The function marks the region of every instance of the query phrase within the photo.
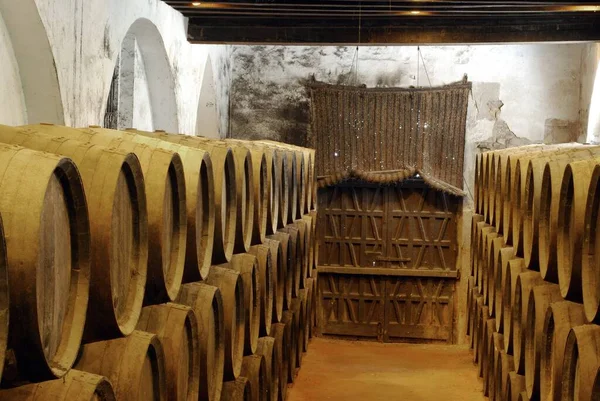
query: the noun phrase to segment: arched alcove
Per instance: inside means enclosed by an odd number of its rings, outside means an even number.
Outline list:
[[[600,143],[600,64],[598,69],[597,67],[596,74],[593,89],[589,111],[588,119],[587,136],[587,142],[592,143]]]
[[[208,56],[205,67],[199,97],[196,124],[196,135],[212,138],[219,138],[219,120],[217,108],[216,89],[214,78],[212,65],[210,56]]]
[[[53,55],[46,31],[34,0],[0,0],[0,13],[2,20],[0,28],[0,36],[3,36],[4,48],[0,50],[0,59],[3,63],[2,72],[5,80],[0,81],[3,85],[10,81],[10,86],[2,88],[4,95],[9,97],[12,110],[5,110],[4,114],[11,112],[18,113],[9,120],[4,121],[11,124],[48,122],[58,124],[64,124],[64,113],[58,78]],[[22,88],[19,92],[18,88],[19,83]]]
[[[137,20],[129,29],[122,41],[120,53],[117,58],[106,109],[104,125],[110,128],[122,129],[132,127],[147,130],[154,130],[158,129],[173,132],[179,132],[177,105],[175,90],[175,81],[162,37],[156,26],[149,20],[141,18]]]

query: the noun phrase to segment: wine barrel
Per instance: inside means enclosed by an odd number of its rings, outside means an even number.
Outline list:
[[[4,333],[0,337],[0,380],[1,382],[4,365],[6,353],[9,328],[9,297],[8,274],[8,263],[6,251],[6,246],[4,230],[1,215],[0,217],[0,333]]]
[[[504,306],[503,302],[504,296],[504,287],[507,272],[510,268],[510,262],[513,258],[513,252],[512,247],[506,247],[501,250],[499,264],[497,267],[494,282],[494,296],[489,300],[494,302],[495,315],[496,319],[496,330],[500,333],[504,333]]]
[[[117,400],[111,384],[105,377],[75,370],[70,370],[63,378],[34,384],[30,384],[18,387],[12,389],[0,390],[0,401],[110,401],[115,401]]]
[[[474,304],[473,309],[474,312],[473,323],[471,331],[471,337],[470,346],[473,351],[473,363],[477,363],[478,359],[479,335],[480,335],[479,330],[480,322],[482,321],[481,310],[483,306],[483,297],[477,292],[475,296],[473,304]]]
[[[282,323],[276,323],[271,326],[271,335],[274,339],[274,354],[276,358],[273,368],[273,375],[278,377],[275,379],[278,387],[276,400],[281,401],[285,401],[287,389],[289,362],[289,342],[290,332],[289,334],[290,325],[286,325]]]
[[[482,294],[484,297],[484,303],[490,307],[490,301],[489,297],[488,284],[490,275],[493,270],[493,249],[492,245],[494,241],[500,237],[496,232],[490,232],[485,236],[483,244],[482,261],[483,259],[482,268],[480,271],[481,279],[480,279]],[[498,243],[501,244],[503,240]]]
[[[490,196],[489,185],[489,178],[490,160],[492,156],[492,152],[486,152],[482,154],[482,213],[486,222],[488,225],[490,221],[489,217],[489,200]]]
[[[582,255],[586,207],[591,177],[599,159],[594,159],[568,163],[564,171],[560,192],[559,205],[560,212],[558,218],[557,245],[557,258],[558,280],[563,298],[577,302],[582,302],[582,283],[581,279]]]
[[[18,366],[23,376],[32,381],[50,380],[64,376],[73,364],[82,338],[88,301],[90,269],[90,228],[83,184],[76,166],[70,159],[9,145],[0,145],[0,209],[2,213],[6,245],[5,267],[0,270],[8,273],[8,288],[5,273],[1,274],[0,306],[4,311],[0,320],[4,329],[9,313],[12,318],[9,327],[10,347],[14,350]]]
[[[90,229],[91,282],[89,298],[89,314],[84,331],[84,341],[108,339],[130,334],[135,328],[142,307],[148,260],[148,229],[145,188],[142,167],[134,154],[114,150],[61,137],[55,137],[29,130],[0,126],[0,141],[22,146],[36,150],[59,154],[70,158],[76,163],[89,201]]]
[[[268,401],[277,401],[279,390],[279,380],[278,361],[281,357],[275,353],[279,352],[275,346],[275,338],[271,337],[260,337],[256,354],[263,357],[265,362],[265,372],[268,397]]]
[[[562,384],[562,401],[583,400],[596,400],[600,394],[594,391],[594,386],[600,367],[600,354],[598,351],[600,348],[600,326],[596,325],[583,325],[572,328],[567,338],[564,357]]]
[[[312,336],[311,334],[312,328],[313,304],[313,283],[314,279],[312,278],[307,280],[306,296],[305,309],[305,326],[304,337],[303,352],[308,352],[309,341]]]
[[[224,363],[224,375],[225,380],[233,380],[240,375],[241,368],[244,351],[245,337],[245,327],[246,305],[244,301],[244,286],[240,274],[235,271],[212,265],[210,274],[205,281],[208,284],[219,288],[223,299],[224,321],[225,354]]]
[[[177,401],[197,401],[199,397],[200,358],[198,322],[192,309],[183,305],[168,303],[167,304],[144,307],[137,326],[137,330],[149,332],[157,335],[163,347],[165,359],[165,372],[168,379],[166,383],[167,399]]]
[[[290,195],[292,184],[291,180],[292,174],[292,166],[286,154],[283,150],[277,150],[277,169],[280,175],[278,180],[280,184],[279,191],[279,197],[280,201],[279,208],[279,215],[278,228],[284,228],[288,223],[288,216],[290,213],[292,199]]]
[[[181,157],[186,185],[187,236],[183,282],[192,282],[207,277],[211,263],[214,240],[215,209],[214,186],[212,160],[206,150],[177,144],[157,138],[154,133],[131,129],[124,131],[110,130],[97,127],[90,127],[89,130],[97,134],[96,136],[112,138],[118,140],[120,139],[142,144],[152,148],[176,152]]]
[[[212,162],[213,172],[215,215],[214,237],[212,262],[216,264],[229,261],[233,253],[237,220],[237,198],[236,165],[231,147],[220,141],[198,137],[160,132],[150,133],[140,133],[142,135],[193,148],[206,150],[209,154]]]
[[[279,231],[288,234],[292,252],[289,258],[290,262],[288,265],[288,274],[291,274],[292,281],[291,284],[291,293],[293,297],[297,297],[300,289],[302,267],[303,257],[302,259],[303,251],[299,229],[293,225],[289,225],[284,228],[279,229]]]
[[[505,396],[506,387],[510,377],[510,372],[514,372],[514,366],[513,357],[505,352],[501,350],[499,360],[496,360],[496,368],[495,372],[496,376],[495,381],[495,400],[499,401],[503,401],[506,399]]]
[[[229,381],[222,383],[222,388],[221,401],[252,401],[252,393],[250,381],[244,377],[239,377],[235,380]]]
[[[515,369],[518,374],[525,374],[525,340],[528,306],[534,287],[543,284],[543,280],[538,272],[532,271],[527,271],[519,274],[516,278],[515,292],[512,304],[513,336],[513,350]]]
[[[505,395],[505,399],[508,401],[519,401],[519,396],[523,391],[525,387],[525,377],[515,372],[509,372],[509,379],[506,384]]]
[[[258,281],[260,288],[260,319],[259,330],[260,336],[268,336],[272,322],[274,298],[274,294],[276,291],[276,271],[273,266],[272,256],[270,247],[263,245],[255,245],[249,248],[249,253],[257,257],[258,263]]]
[[[600,166],[595,166],[591,175],[588,198],[586,204],[582,258],[581,274],[582,282],[582,295],[586,318],[589,322],[600,323],[600,269],[598,269],[600,262],[600,212],[600,187],[599,183],[600,177]]]
[[[286,360],[287,372],[285,372],[286,378],[285,382],[289,383],[293,383],[295,379],[297,362],[296,363],[297,351],[298,327],[293,312],[290,310],[284,311],[282,319],[282,324],[285,325],[285,332],[288,334],[287,339],[287,343],[284,342],[284,346],[285,350],[283,356]],[[297,302],[293,302],[292,305],[297,304]]]
[[[241,377],[245,377],[250,381],[251,397],[251,401],[268,401],[270,396],[269,391],[269,386],[267,382],[267,378],[265,358],[261,355],[250,355],[243,358],[241,373]]]
[[[491,389],[491,379],[493,376],[491,372],[494,365],[494,347],[495,319],[486,319],[484,325],[484,338],[482,354],[481,353],[482,361],[483,389],[483,395],[489,397]]]
[[[307,173],[306,196],[306,208],[305,213],[308,214],[313,210],[313,194],[315,178],[314,173],[314,160],[313,155],[310,149],[306,149],[307,165]]]
[[[219,401],[221,395],[224,367],[225,332],[224,319],[224,306],[220,288],[202,283],[189,283],[182,286],[177,302],[189,306],[194,312],[198,323],[199,343],[199,367],[200,371],[199,386],[199,401]]]
[[[252,162],[252,182],[254,198],[253,199],[254,205],[252,213],[252,229],[251,244],[259,244],[263,243],[266,235],[267,225],[267,217],[269,213],[269,197],[272,197],[271,167],[268,167],[265,147],[250,141],[239,140],[235,139],[229,139],[225,141],[235,147],[244,147],[248,149],[250,153]]]
[[[316,211],[311,211],[310,214],[312,218],[314,238],[313,247],[314,245],[313,258],[313,269],[317,269],[318,268],[319,256],[319,243],[317,229],[318,216],[318,212],[315,210]]]
[[[296,158],[297,164],[297,182],[298,186],[297,193],[297,213],[294,219],[301,219],[305,212],[306,202],[306,188],[308,179],[306,167],[306,162],[304,152],[299,151],[295,151]]]
[[[473,257],[473,263],[472,274],[475,279],[475,284],[481,291],[480,274],[480,269],[483,262],[481,260],[483,255],[481,255],[483,246],[482,239],[484,229],[488,232],[493,230],[485,221],[481,221],[476,224],[475,231],[475,236],[472,241]]]
[[[495,317],[496,310],[495,309],[495,293],[496,287],[495,278],[497,273],[501,268],[502,261],[512,257],[512,253],[507,252],[512,251],[512,247],[505,247],[504,241],[503,237],[500,236],[493,239],[489,247],[489,265],[487,275],[484,276],[484,299],[488,300],[489,311],[490,317]]]
[[[303,355],[304,351],[304,333],[306,325],[306,306],[306,290],[299,290],[299,296],[292,301],[292,312],[294,317],[296,328],[296,368],[300,368],[302,364]]]
[[[501,385],[501,382],[497,382],[497,377],[496,372],[497,366],[500,362],[501,354],[504,348],[503,341],[503,336],[495,331],[495,321],[487,327],[493,331],[491,345],[488,349],[488,396],[490,400],[496,400],[497,387]]]
[[[482,156],[479,152],[475,156],[474,184],[474,203],[473,201],[474,207],[474,213],[482,215],[482,207],[480,206],[480,202],[481,198],[480,194],[482,183],[481,166],[481,162]]]
[[[479,214],[475,214],[472,216],[471,227],[471,237],[470,241],[471,245],[470,252],[470,275],[474,275],[475,268],[476,264],[477,247],[478,223],[483,222],[483,216]]]
[[[298,235],[300,246],[300,256],[298,260],[300,264],[300,275],[299,288],[303,289],[307,289],[308,267],[308,255],[307,248],[310,246],[309,241],[309,227],[304,220],[296,220],[293,225],[298,229],[299,237]]]
[[[471,330],[472,324],[474,317],[473,311],[474,293],[474,277],[470,275],[467,279],[467,297],[466,314],[467,312],[466,321],[467,321],[465,335],[470,336],[472,332]]]
[[[544,323],[546,315],[546,311],[552,303],[562,300],[558,286],[550,283],[546,283],[534,287],[530,296],[527,308],[525,331],[525,367],[526,391],[528,398],[535,399],[540,399],[540,387],[541,365],[540,363],[542,350],[541,345],[544,334]]]
[[[82,130],[43,124],[25,128],[31,132],[40,133],[56,137],[62,137],[109,147],[135,154],[138,158],[143,171],[146,190],[148,218],[148,265],[144,305],[173,301],[176,297],[182,281],[185,260],[187,233],[186,189],[183,164],[179,154],[168,150],[157,149],[109,135],[100,134],[90,129]]]
[[[254,205],[255,195],[254,191],[253,164],[251,153],[245,146],[231,146],[235,160],[237,205],[236,230],[234,249],[235,253],[247,252],[251,244],[253,228]]]
[[[543,329],[543,334],[539,343],[540,361],[540,401],[546,401],[559,400],[561,395],[562,389],[563,365],[567,339],[572,327],[578,326],[585,323],[585,318],[582,305],[568,301],[554,302],[546,310]]]
[[[280,182],[281,178],[280,163],[278,163],[278,151],[274,148],[262,145],[264,150],[267,162],[268,191],[267,206],[267,234],[272,234],[278,231],[277,230],[279,221],[279,212],[281,200],[280,190],[281,186]]]
[[[238,254],[233,256],[231,262],[227,264],[219,265],[221,267],[230,268],[236,271],[240,274],[244,288],[244,302],[246,306],[245,327],[244,355],[250,355],[255,353],[257,348],[258,343],[260,323],[261,301],[260,271],[258,261],[254,255],[248,254]]]
[[[281,247],[281,258],[282,266],[277,270],[283,274],[278,279],[279,285],[277,291],[280,291],[279,287],[283,287],[283,309],[286,310],[290,308],[292,296],[293,278],[293,271],[292,266],[294,261],[295,249],[294,245],[290,240],[290,235],[283,232],[278,232],[268,237],[268,239],[279,242]]]
[[[516,295],[516,285],[517,277],[525,270],[523,265],[524,263],[522,258],[517,258],[509,261],[509,267],[506,271],[503,287],[504,287],[503,294],[503,330],[505,350],[508,354],[513,355],[513,348],[514,330],[512,306]]]
[[[287,224],[292,224],[297,217],[298,195],[298,165],[295,152],[291,150],[285,150],[284,154],[287,160],[288,166],[289,182],[288,189],[289,193],[288,198],[289,202],[288,207]]]
[[[157,335],[135,330],[128,337],[117,339],[86,344],[82,347],[75,369],[104,376],[112,383],[117,400],[162,401],[167,400],[167,395],[165,365],[165,357],[162,345]]]
[[[491,226],[483,227],[479,238],[479,243],[477,247],[479,254],[477,266],[476,276],[477,280],[477,285],[484,296],[484,278],[487,274],[488,270],[489,253],[488,246],[493,239],[498,237],[498,235],[495,231],[495,228]],[[486,305],[488,300],[486,299]],[[485,294],[487,295],[487,291]]]
[[[271,252],[271,258],[273,266],[273,297],[272,318],[272,322],[276,323],[280,322],[283,311],[284,301],[285,283],[284,281],[285,275],[283,255],[283,248],[281,242],[266,238],[264,244],[264,245],[269,247]]]
[[[316,240],[315,235],[316,224],[313,224],[313,219],[310,215],[306,215],[301,218],[306,223],[306,234],[305,249],[306,277],[308,278],[312,276],[312,272],[314,264],[314,244]]]

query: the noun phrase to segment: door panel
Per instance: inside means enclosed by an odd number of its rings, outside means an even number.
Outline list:
[[[321,331],[330,334],[375,337],[387,341],[396,341],[400,339],[451,340],[453,313],[453,295],[456,275],[457,241],[456,217],[459,210],[460,200],[428,187],[423,180],[406,180],[400,184],[383,186],[358,182],[349,182],[320,190],[319,195],[318,239],[320,248],[319,259],[319,270],[321,309]]]

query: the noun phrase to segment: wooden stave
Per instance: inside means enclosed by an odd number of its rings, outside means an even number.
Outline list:
[[[225,350],[224,369],[223,378],[227,381],[236,379],[240,374],[244,350],[245,336],[245,317],[244,288],[242,280],[239,273],[235,271],[216,266],[213,266],[209,275],[205,281],[208,284],[219,288],[223,299]]]
[[[572,327],[576,327],[585,323],[584,311],[581,305],[568,301],[559,301],[551,304],[545,314],[542,340],[540,344],[540,351],[541,355],[540,366],[540,397],[541,401],[550,401],[560,399],[562,388],[563,364],[567,339]]]
[[[6,246],[8,282],[13,283],[9,288],[9,315],[19,319],[9,322],[9,338],[13,339],[9,345],[15,352],[18,367],[25,378],[34,381],[50,380],[64,376],[73,364],[82,338],[88,301],[90,269],[89,219],[83,184],[76,166],[70,159],[9,145],[0,145],[0,152],[9,156],[10,160],[3,160],[0,166],[3,176],[1,183],[0,209],[4,212],[3,219]],[[62,324],[62,330],[66,330],[56,352],[49,362],[41,342],[38,311],[36,274],[29,274],[37,271],[39,241],[32,241],[41,230],[40,219],[44,210],[47,189],[52,178],[59,182],[68,202],[71,238],[75,245],[76,252],[70,252],[74,259],[70,275],[69,300],[65,319]],[[29,190],[18,192],[22,182],[27,182]],[[31,218],[36,222],[33,226],[24,223]]]
[[[63,378],[39,383],[30,384],[10,389],[0,390],[0,401],[43,401],[49,399],[59,401],[117,401],[114,391],[111,384],[106,377],[71,369]]]
[[[245,323],[244,355],[250,355],[256,352],[259,337],[260,325],[261,289],[259,278],[259,270],[257,257],[251,254],[235,254],[230,263],[219,265],[219,267],[233,269],[239,273],[244,286],[244,302],[246,306]]]
[[[219,288],[205,283],[189,283],[183,285],[177,301],[192,308],[196,316],[198,324],[200,359],[200,386],[199,401],[220,401],[223,380],[225,343],[224,336],[225,329],[224,324],[223,299]],[[205,336],[210,331],[211,323],[213,327],[212,334],[216,337],[211,340]],[[212,343],[216,344],[216,349],[212,350],[207,349]]]
[[[123,338],[86,344],[82,348],[79,358],[76,364],[76,369],[99,375],[104,375],[113,385],[117,399],[137,400],[140,388],[133,383],[140,383],[143,373],[144,361],[148,358],[152,370],[153,380],[152,384],[154,395],[158,396],[158,400],[163,401],[167,399],[164,351],[157,335],[135,330],[130,336]],[[118,363],[127,360],[126,364]]]
[[[259,328],[260,336],[268,336],[272,322],[274,298],[274,293],[277,291],[275,287],[277,283],[275,274],[277,273],[273,267],[272,256],[270,247],[263,245],[255,245],[249,248],[249,253],[255,255],[258,260],[258,274],[261,298],[260,303],[260,323]]]
[[[165,359],[165,373],[168,378],[166,384],[167,398],[171,400],[192,401],[197,401],[199,397],[200,369],[200,347],[198,333],[199,324],[192,309],[186,306],[170,303],[144,307],[136,329],[157,335],[163,347]],[[187,370],[180,371],[182,356],[182,345],[176,340],[181,340],[181,334],[186,331],[188,342],[186,349],[188,353],[188,365]],[[179,389],[180,374],[187,382],[185,389]]]
[[[250,381],[251,397],[251,401],[268,401],[269,392],[268,391],[266,372],[266,364],[263,355],[253,355],[245,356],[243,359],[240,377],[245,377]]]

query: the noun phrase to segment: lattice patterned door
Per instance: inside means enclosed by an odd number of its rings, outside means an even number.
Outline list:
[[[347,183],[321,190],[319,194],[319,218],[321,329],[322,333],[372,337],[387,341],[400,339],[451,340],[453,319],[453,297],[456,275],[457,235],[456,217],[460,201],[428,186],[421,180],[409,180],[397,185],[383,186],[361,183]]]

